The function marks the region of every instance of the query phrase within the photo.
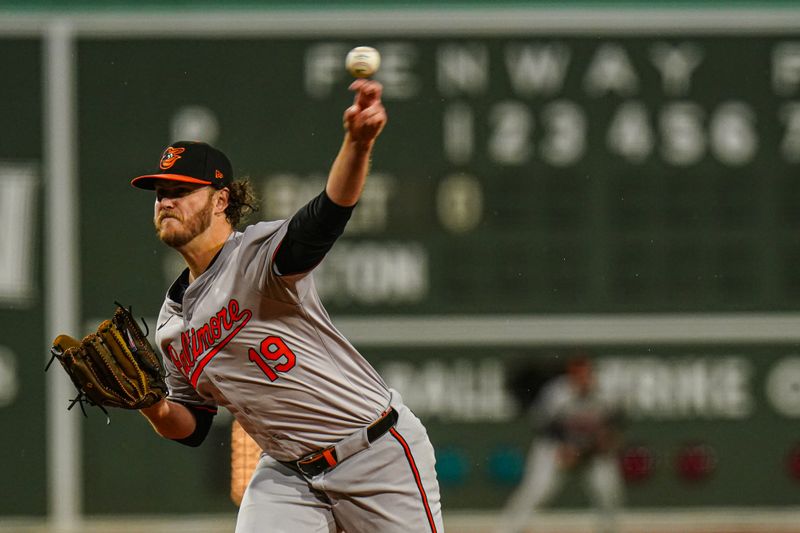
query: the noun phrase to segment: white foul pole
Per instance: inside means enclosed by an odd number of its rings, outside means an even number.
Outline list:
[[[44,117],[43,122],[46,220],[45,225],[45,303],[46,331],[49,340],[66,331],[77,335],[80,325],[80,287],[77,183],[76,176],[76,135],[75,54],[74,33],[70,23],[65,20],[54,19],[47,27],[43,40]],[[75,413],[66,411],[66,400],[76,392],[66,375],[59,368],[46,374],[48,517],[56,530],[70,531],[79,529],[81,520],[82,492],[80,441],[80,428]]]

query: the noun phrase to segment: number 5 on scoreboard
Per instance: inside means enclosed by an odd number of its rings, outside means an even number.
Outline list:
[[[276,336],[268,336],[260,343],[260,354],[251,347],[248,352],[250,360],[257,364],[270,381],[274,381],[279,378],[278,373],[283,373],[288,371],[294,367],[296,362],[296,356],[281,338]],[[281,361],[273,366],[268,365],[268,361]]]

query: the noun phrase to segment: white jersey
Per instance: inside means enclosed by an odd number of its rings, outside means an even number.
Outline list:
[[[591,530],[610,533],[618,531],[616,521],[618,509],[622,502],[624,489],[616,453],[601,452],[595,445],[597,435],[607,429],[613,412],[599,396],[594,388],[584,395],[580,394],[567,375],[561,375],[545,384],[531,410],[532,417],[541,434],[533,442],[528,453],[522,479],[508,500],[494,533],[518,533],[533,528],[537,531],[547,529],[540,523],[536,524],[539,510],[551,502],[561,488],[572,463],[565,462],[562,445],[567,444],[576,448],[577,458],[585,467],[579,470],[584,479],[584,485],[592,503],[598,507],[597,526]]]
[[[581,446],[593,442],[597,433],[608,428],[613,416],[613,411],[610,407],[600,396],[594,387],[585,394],[580,394],[570,381],[568,375],[561,375],[548,382],[541,391],[538,401],[533,404],[532,415],[536,426],[545,431],[544,436],[549,437],[556,437],[550,430],[553,424],[558,424],[564,432],[556,438]]]
[[[274,271],[273,260],[287,229],[288,221],[260,222],[231,235],[210,267],[187,288],[181,302],[170,299],[169,292],[160,312],[156,340],[165,361],[170,399],[199,406],[222,406],[229,410],[265,452],[280,461],[291,461],[331,445],[376,420],[388,406],[391,394],[387,386],[375,370],[333,325],[319,298],[310,272],[281,277]]]

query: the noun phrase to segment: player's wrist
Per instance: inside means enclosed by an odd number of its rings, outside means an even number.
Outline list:
[[[153,420],[157,420],[162,419],[167,417],[169,413],[169,405],[168,401],[164,397],[157,402],[151,406],[140,409],[140,411],[143,415],[149,419]]]
[[[375,143],[376,137],[364,138],[354,135],[348,130],[345,135],[344,144],[352,149],[357,153],[362,154],[370,154]]]

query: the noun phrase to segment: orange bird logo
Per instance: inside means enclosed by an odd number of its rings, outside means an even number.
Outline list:
[[[165,170],[169,169],[181,158],[180,154],[184,152],[186,148],[178,148],[168,147],[163,154],[159,165],[161,169]]]

